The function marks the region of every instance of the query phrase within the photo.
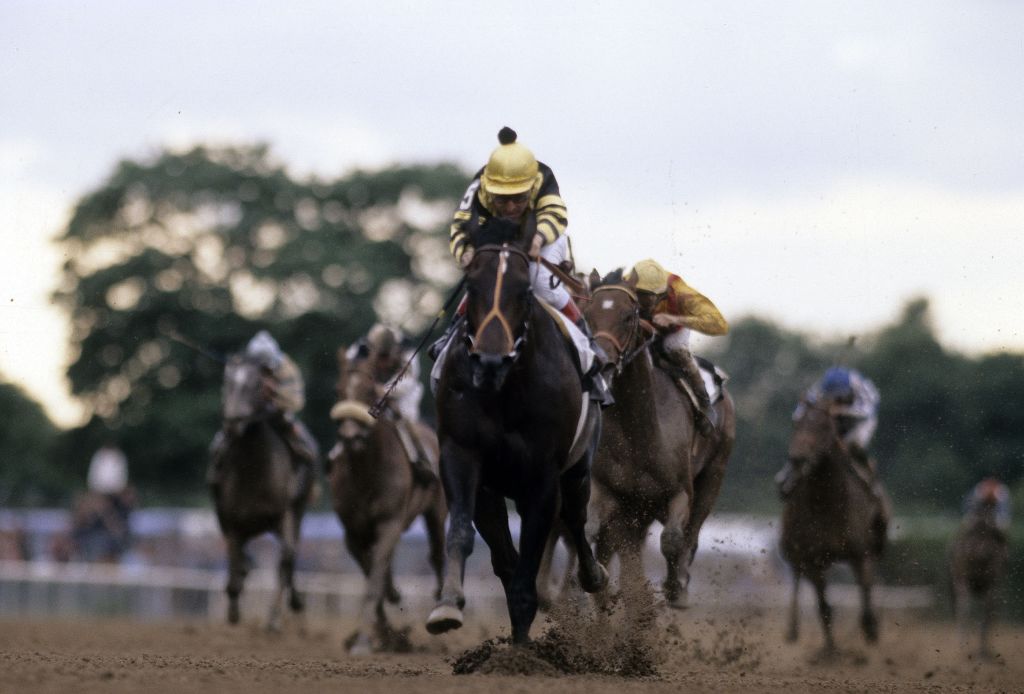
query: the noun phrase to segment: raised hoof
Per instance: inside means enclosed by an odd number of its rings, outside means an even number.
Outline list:
[[[463,614],[461,609],[451,605],[439,605],[433,610],[429,616],[426,624],[426,628],[429,633],[436,635],[460,628],[463,624]]]
[[[588,575],[581,570],[579,576],[580,584],[583,590],[587,593],[596,593],[602,591],[607,587],[609,579],[609,575],[606,569],[600,563],[595,561],[598,571],[596,576]]]

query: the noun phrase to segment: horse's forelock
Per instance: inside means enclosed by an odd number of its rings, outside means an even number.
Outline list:
[[[622,266],[613,270],[600,279],[597,285],[591,288],[592,290],[602,286],[616,284],[620,284],[624,282],[625,269]]]

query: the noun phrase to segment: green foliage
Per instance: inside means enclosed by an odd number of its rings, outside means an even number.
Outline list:
[[[364,333],[379,315],[413,333],[424,328],[456,274],[447,252],[446,224],[468,177],[452,165],[397,167],[377,173],[357,172],[336,181],[294,180],[264,147],[197,148],[185,153],[165,152],[149,161],[123,161],[107,181],[80,200],[61,238],[68,258],[56,297],[72,321],[75,356],[67,372],[74,391],[96,415],[89,425],[66,435],[61,447],[77,470],[84,470],[89,456],[102,439],[113,435],[129,457],[131,478],[149,499],[184,500],[202,492],[207,446],[219,424],[220,364],[171,338],[182,334],[216,356],[238,351],[259,328],[268,328],[299,366],[307,382],[307,407],[302,415],[322,444],[329,448],[334,432],[327,415],[334,398],[337,348]]]
[[[14,384],[0,382],[0,506],[52,503],[61,499],[63,490],[68,485],[67,472],[54,463],[53,451],[58,431],[39,405]]]

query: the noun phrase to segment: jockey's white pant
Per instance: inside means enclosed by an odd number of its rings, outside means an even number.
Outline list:
[[[691,330],[688,328],[683,328],[671,333],[664,338],[663,344],[666,349],[672,352],[681,352],[690,353],[689,342],[690,342]]]
[[[857,444],[866,451],[877,426],[877,416],[871,416],[862,420],[848,431],[843,438],[844,442]]]
[[[397,410],[401,417],[410,422],[415,422],[419,421],[420,415],[420,403],[423,393],[423,384],[417,379],[398,396],[392,396],[391,401],[392,406]],[[410,378],[407,374],[406,378]]]
[[[531,282],[534,294],[555,308],[561,310],[570,300],[570,294],[558,280],[555,288],[551,287],[552,272],[538,262],[531,262]],[[568,237],[563,234],[557,238],[554,242],[543,247],[540,254],[543,258],[556,265],[570,258]]]

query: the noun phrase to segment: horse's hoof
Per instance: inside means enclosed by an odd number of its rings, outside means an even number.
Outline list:
[[[290,597],[289,606],[293,612],[300,613],[304,611],[305,607],[305,601],[302,595],[297,592],[292,592]]]
[[[235,625],[239,623],[240,619],[240,612],[239,607],[235,604],[230,604],[228,608],[227,619],[228,624]]]
[[[393,586],[388,586],[385,596],[386,601],[390,604],[397,605],[402,601],[402,597],[400,592]]]
[[[463,614],[461,609],[451,605],[439,605],[433,610],[429,616],[426,624],[426,628],[429,633],[436,635],[460,628],[463,624]]]
[[[683,610],[688,608],[688,589],[679,582],[663,584],[663,592],[667,606],[673,609]]]
[[[666,604],[669,608],[677,610],[684,610],[688,609],[688,592],[684,589],[670,598],[666,598]]]
[[[796,629],[791,629],[786,632],[784,639],[788,643],[795,643],[798,639],[798,633]]]
[[[350,656],[359,657],[367,656],[373,653],[372,645],[369,638],[364,634],[360,633],[349,647],[348,652]]]
[[[596,566],[598,570],[596,576],[591,572],[584,573],[582,570],[579,576],[581,588],[587,593],[597,593],[602,591],[607,587],[609,580],[609,574],[605,567],[595,561]]]

